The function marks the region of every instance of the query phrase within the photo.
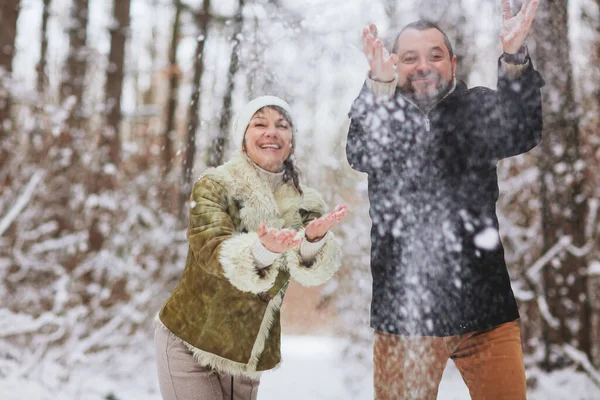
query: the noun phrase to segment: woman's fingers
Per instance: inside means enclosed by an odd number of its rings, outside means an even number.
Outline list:
[[[267,231],[266,226],[264,223],[261,223],[258,228],[257,231],[258,236],[261,237],[265,235],[266,231]]]

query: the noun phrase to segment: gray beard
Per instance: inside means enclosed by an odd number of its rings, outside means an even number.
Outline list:
[[[413,102],[423,111],[428,112],[432,108],[451,90],[452,84],[452,80],[444,81],[440,79],[440,80],[436,86],[436,90],[433,95],[425,94],[422,95],[418,94],[412,84],[411,80],[408,80],[404,85],[400,87],[400,93]]]

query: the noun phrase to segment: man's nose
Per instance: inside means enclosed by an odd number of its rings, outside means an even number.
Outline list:
[[[427,72],[431,70],[431,68],[427,60],[425,59],[423,59],[418,62],[417,68],[416,68],[418,72],[423,73]]]

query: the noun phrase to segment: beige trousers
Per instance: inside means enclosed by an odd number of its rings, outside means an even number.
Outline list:
[[[191,352],[176,336],[165,328],[159,325],[155,331],[156,358],[159,384],[163,400],[256,400],[258,391],[259,381],[237,376],[233,377],[202,366],[195,361]]]

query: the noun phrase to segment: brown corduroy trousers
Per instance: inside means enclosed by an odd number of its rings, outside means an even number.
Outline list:
[[[375,396],[376,400],[435,400],[444,369],[449,358],[453,360],[468,388],[473,400],[526,400],[526,381],[519,327],[517,321],[512,321],[488,330],[447,337],[420,337],[402,336],[376,331],[374,349],[374,376]]]
[[[256,400],[258,391],[259,381],[241,377],[233,377],[202,366],[195,361],[191,352],[175,335],[162,326],[157,326],[155,332],[156,361],[157,363],[158,377],[161,394],[164,400]]]

